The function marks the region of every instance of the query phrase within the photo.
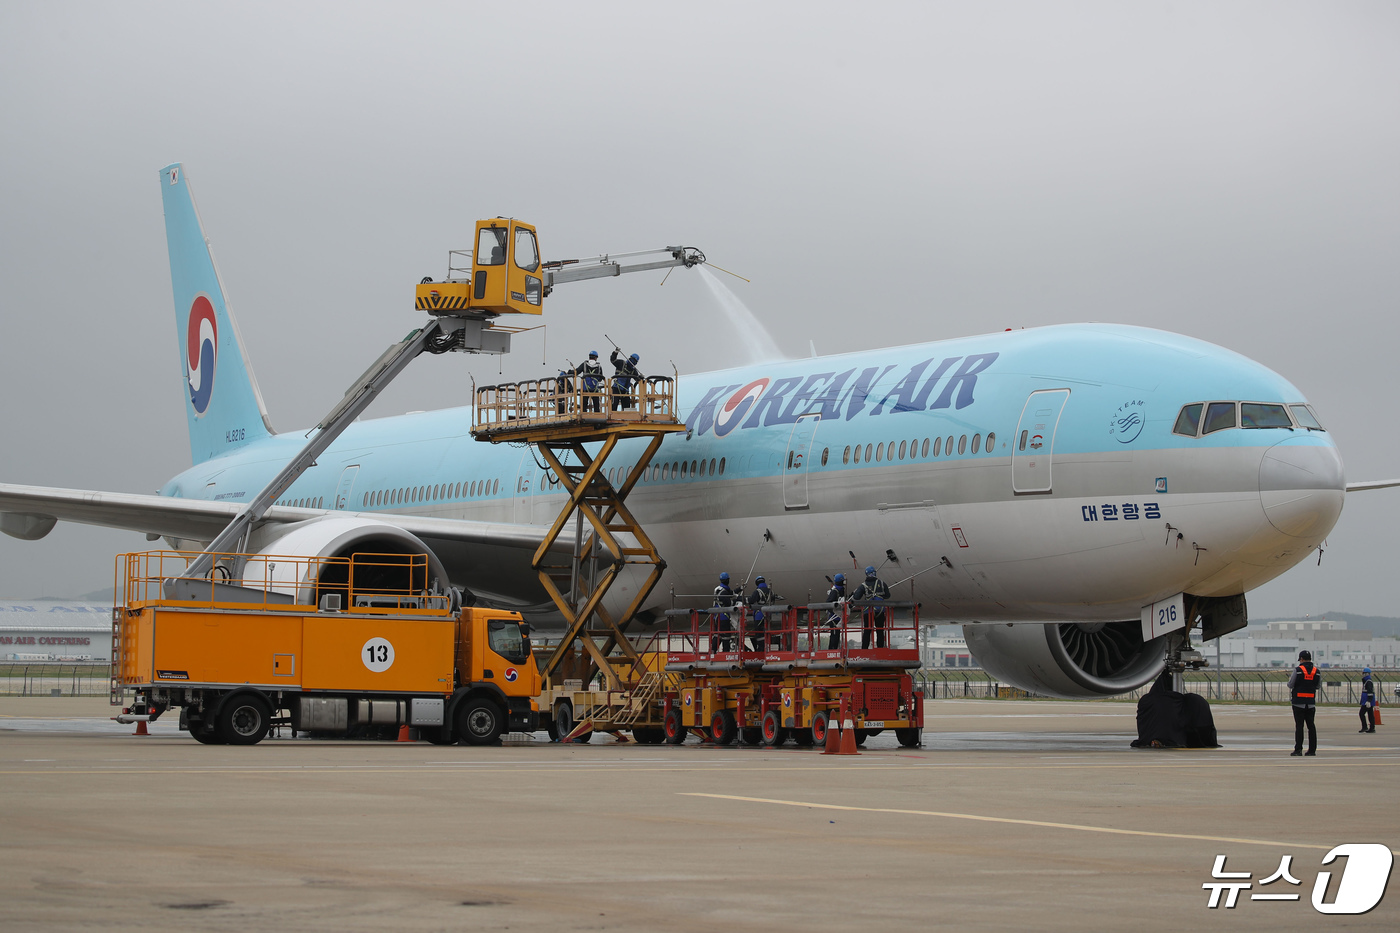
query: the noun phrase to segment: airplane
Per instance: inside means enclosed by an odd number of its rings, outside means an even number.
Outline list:
[[[1338,448],[1304,395],[1282,376],[1232,350],[1157,329],[1072,323],[686,375],[680,379],[678,409],[689,430],[668,436],[628,501],[667,561],[666,585],[650,594],[639,620],[655,624],[676,594],[709,593],[721,571],[760,572],[788,599],[822,598],[832,574],[869,564],[898,581],[893,597],[919,601],[924,622],[963,622],[969,648],[993,676],[1039,694],[1073,698],[1112,696],[1130,691],[1158,677],[1182,632],[1144,636],[1143,608],[1187,598],[1216,634],[1245,625],[1245,594],[1308,558],[1338,521],[1347,492],[1400,485],[1400,480],[1347,484]],[[565,498],[529,447],[480,443],[470,433],[472,409],[462,407],[355,422],[279,499],[248,538],[249,552],[317,557],[387,552],[428,554],[432,574],[485,604],[520,610],[535,626],[548,627],[553,609],[529,561]],[[0,484],[0,531],[28,541],[44,537],[59,520],[133,530],[187,551],[206,545],[304,444],[304,432],[274,432],[221,284],[184,169],[177,163],[160,170],[192,464],[151,495]],[[640,578],[624,574],[608,595],[616,613]],[[638,441],[614,462],[634,462]]]

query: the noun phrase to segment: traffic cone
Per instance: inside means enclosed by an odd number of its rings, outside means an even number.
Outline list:
[[[410,725],[404,724],[400,726],[397,742],[410,742],[414,741],[411,735]]]
[[[1381,711],[1379,705],[1375,704],[1372,709],[1375,725],[1382,725]]]
[[[843,714],[841,735],[838,755],[856,755],[860,754],[857,748],[855,738],[855,728],[848,700],[843,702]]]
[[[840,754],[840,730],[837,726],[837,723],[833,722],[828,714],[825,746],[822,754],[827,755],[831,755]]]
[[[133,735],[138,736],[148,736],[149,734],[146,720],[138,720],[136,724],[137,728]]]

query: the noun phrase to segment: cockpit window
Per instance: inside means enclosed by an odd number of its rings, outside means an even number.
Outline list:
[[[520,624],[511,620],[491,620],[487,622],[488,634],[488,644],[491,650],[508,661],[519,664],[527,660],[530,648],[528,637],[524,633]]]
[[[1284,406],[1280,404],[1267,404],[1242,402],[1240,409],[1240,421],[1241,427],[1246,429],[1257,428],[1293,428],[1292,423]]]
[[[1236,427],[1236,411],[1234,402],[1213,402],[1208,405],[1203,428],[1202,434],[1209,434],[1217,431]]]
[[[1172,433],[1189,437],[1193,437],[1197,435],[1201,412],[1204,406],[1200,403],[1185,405],[1180,412]]]
[[[1293,405],[1289,406],[1294,418],[1299,426],[1309,430],[1316,430],[1320,431],[1325,430],[1321,425],[1310,408],[1305,405]]]

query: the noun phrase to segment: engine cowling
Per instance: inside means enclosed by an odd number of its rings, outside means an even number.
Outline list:
[[[420,538],[399,527],[371,519],[330,516],[292,524],[265,527],[254,543],[259,556],[280,556],[299,560],[250,560],[244,570],[243,583],[297,598],[297,602],[317,602],[316,594],[339,592],[348,596],[348,565],[337,562],[325,563],[307,559],[362,557],[364,563],[356,563],[355,591],[408,594],[428,590],[446,594],[450,580],[442,562]],[[410,555],[427,555],[427,566],[409,561]],[[343,597],[342,605],[349,609],[348,600]]]
[[[1037,694],[1069,699],[1098,698],[1126,693],[1155,679],[1165,667],[1167,635],[1144,643],[1139,620],[1106,623],[996,624],[965,625],[963,629],[968,647],[978,662],[995,678]]]

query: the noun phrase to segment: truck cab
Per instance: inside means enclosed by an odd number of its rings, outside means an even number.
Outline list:
[[[533,732],[539,725],[537,698],[542,683],[526,625],[518,613],[492,609],[464,608],[459,617],[457,629],[455,675],[456,686],[446,716],[443,740],[459,739],[470,744],[492,744],[506,731]]]

